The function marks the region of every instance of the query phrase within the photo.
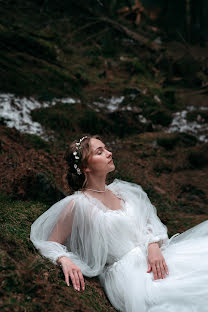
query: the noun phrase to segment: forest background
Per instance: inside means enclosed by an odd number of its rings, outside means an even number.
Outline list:
[[[35,219],[57,201],[72,193],[66,181],[67,166],[64,156],[69,143],[81,137],[83,133],[100,134],[113,152],[116,168],[109,178],[109,183],[117,178],[140,184],[156,207],[162,222],[168,226],[168,236],[182,232],[208,219],[208,181],[208,42],[207,1],[177,0],[127,0],[123,1],[89,0],[32,0],[0,0],[0,214],[0,311],[115,311],[106,297],[96,278],[86,278],[86,290],[80,293],[66,287],[61,269],[40,256],[29,240],[30,228]]]

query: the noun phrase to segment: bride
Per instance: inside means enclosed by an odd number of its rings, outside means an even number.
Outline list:
[[[83,275],[89,277],[98,276],[101,284],[113,306],[120,311],[135,312],[177,312],[179,308],[181,312],[208,312],[208,221],[203,222],[182,233],[177,233],[170,238],[167,234],[167,228],[159,219],[155,208],[140,185],[116,179],[110,184],[106,186],[106,175],[115,169],[112,154],[98,136],[92,136],[88,135],[71,144],[66,157],[69,165],[68,182],[75,192],[56,203],[45,212],[32,224],[30,239],[43,256],[47,257],[55,264],[61,265],[68,286],[72,283],[73,287],[78,291],[86,289]]]

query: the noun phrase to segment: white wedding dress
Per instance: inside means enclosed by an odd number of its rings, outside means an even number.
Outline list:
[[[121,311],[136,312],[208,312],[208,221],[203,222],[182,233],[177,233],[168,239],[167,228],[158,218],[155,206],[152,205],[147,195],[140,185],[115,179],[113,183],[107,186],[115,195],[121,199],[122,208],[118,210],[112,210],[107,207],[99,200],[89,195],[85,195],[80,190],[56,203],[36,220],[31,227],[31,240],[42,255],[48,258],[55,264],[58,257],[63,255],[67,256],[79,267],[84,275],[90,277],[98,275],[101,283],[110,301],[115,308]],[[154,280],[152,271],[147,273],[148,266],[147,259],[147,247],[149,242],[159,242],[161,250],[169,270],[169,274],[163,279]]]

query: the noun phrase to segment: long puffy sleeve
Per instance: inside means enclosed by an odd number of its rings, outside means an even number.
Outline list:
[[[169,240],[168,235],[168,231],[166,225],[162,223],[158,216],[157,215],[157,211],[156,207],[152,204],[147,194],[142,188],[141,186],[134,184],[132,186],[134,192],[136,192],[138,197],[140,198],[140,203],[145,211],[143,212],[145,216],[144,222],[145,222],[144,226],[145,244],[146,250],[148,246],[148,244],[154,242],[158,242],[160,247],[164,246],[168,241]]]
[[[106,239],[104,216],[103,212],[96,207],[86,202],[80,194],[77,194],[68,196],[53,205],[32,224],[30,238],[33,243],[43,256],[48,258],[55,264],[57,264],[56,260],[61,256],[67,256],[80,268],[83,274],[90,277],[98,275],[101,273],[106,263],[108,247]]]
[[[162,249],[162,250],[168,246],[174,237],[175,237],[181,234],[179,233],[174,234],[170,239],[168,236],[168,230],[166,225],[162,223],[158,216],[157,217],[157,212],[156,207],[152,204],[151,203],[146,193],[145,198],[146,205],[150,206],[149,207],[149,216],[148,216],[145,230],[146,238],[145,242],[146,252],[149,244],[153,242],[158,242],[159,244],[160,249]]]
[[[160,247],[164,246],[168,241],[167,227],[161,221],[157,215],[156,207],[153,205],[151,203],[148,197],[147,196],[148,200],[150,207],[151,205],[150,214],[147,221],[146,228],[146,235],[147,237],[146,242],[146,246],[147,248],[149,244],[154,242],[158,242]]]
[[[132,207],[134,207],[132,214],[137,227],[141,235],[137,240],[142,241],[146,251],[149,244],[153,242],[159,242],[159,246],[163,248],[169,240],[167,232],[167,227],[161,221],[157,215],[157,211],[155,206],[151,203],[146,192],[142,188],[141,186],[134,183],[118,180],[115,182],[119,183],[121,191],[126,198],[128,202],[130,202]]]

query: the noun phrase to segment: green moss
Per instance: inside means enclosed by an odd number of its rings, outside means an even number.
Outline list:
[[[47,128],[62,133],[64,129],[65,130],[69,129],[72,132],[76,130],[76,121],[75,123],[76,115],[76,109],[73,104],[61,103],[59,103],[52,107],[47,108],[43,108],[32,111],[31,114],[34,121],[37,121],[43,125]]]
[[[39,136],[34,134],[24,134],[23,136],[25,139],[27,143],[31,144],[32,147],[36,149],[42,149],[49,152],[50,150],[49,143],[48,143]]]
[[[121,137],[125,137],[132,134],[144,131],[144,126],[139,123],[136,115],[132,112],[126,112],[102,113],[98,113],[83,106],[81,110],[78,104],[64,104],[60,103],[50,108],[43,108],[35,110],[31,113],[33,120],[38,122],[42,124],[46,129],[50,129],[55,131],[55,135],[60,137],[62,141],[68,134],[72,135],[78,132],[82,133],[86,133],[106,135],[111,135]]]
[[[4,240],[11,241],[15,244],[21,241],[27,244],[28,240],[28,226],[32,223],[33,218],[37,218],[39,214],[45,210],[46,206],[42,204],[33,202],[28,202],[16,201],[10,196],[0,193],[1,210],[0,215],[0,232],[4,234]],[[21,258],[21,254],[19,254],[18,250],[14,250],[15,255]]]
[[[3,66],[8,66],[8,64],[19,67],[24,65],[24,60],[17,56],[16,58],[11,58],[11,55],[9,54],[3,53],[1,50],[0,55],[0,61]]]
[[[137,58],[131,58],[133,59],[129,59],[124,62],[124,66],[125,70],[132,74],[140,74],[149,76],[150,75],[146,66],[142,61]]]
[[[198,140],[196,137],[188,133],[186,133],[180,132],[182,133],[178,133],[179,141],[180,141],[180,145],[188,147],[195,146],[197,144]]]
[[[153,168],[154,170],[157,174],[157,176],[160,176],[162,172],[163,173],[168,173],[172,172],[172,168],[169,163],[165,162],[167,161],[163,161],[159,160],[161,161],[156,161],[154,164]]]
[[[119,36],[119,33],[111,29],[111,30],[106,32],[102,37],[102,38],[99,42],[99,43],[101,47],[102,55],[105,57],[113,57],[118,53],[120,52],[120,41],[118,40]],[[98,50],[97,53],[100,53]],[[114,39],[117,38],[117,40]]]
[[[205,201],[206,199],[206,195],[204,191],[191,184],[183,184],[181,188],[181,192],[184,193],[184,192],[188,194],[187,195],[191,201],[192,198],[193,200],[193,197],[199,197],[204,199]]]
[[[196,121],[198,117],[198,116],[202,116],[200,117],[205,121],[202,121],[207,123],[208,121],[208,110],[193,110],[195,111],[191,111],[187,113],[187,120],[191,122],[194,121]]]
[[[190,134],[186,133],[172,133],[170,134],[164,134],[157,138],[157,144],[161,146],[168,150],[174,149],[177,146],[183,146],[187,147],[191,146],[195,146],[197,142],[198,141],[196,137]]]
[[[84,115],[80,117],[79,122],[79,124],[81,131],[88,133],[97,134],[95,133],[103,134],[108,132],[110,127],[108,126],[110,126],[106,119],[103,118],[93,111],[85,111]]]
[[[190,153],[187,154],[187,158],[190,163],[191,167],[196,169],[200,169],[206,166],[208,166],[208,155],[207,153],[208,145],[207,143],[199,145],[197,148],[196,148],[188,152]]]
[[[163,126],[167,126],[171,123],[172,119],[172,118],[171,114],[167,111],[162,109],[156,109],[152,110],[148,117],[153,123],[154,124],[159,124]]]
[[[1,277],[4,281],[0,290],[0,294],[3,301],[1,301],[1,311],[26,311],[30,312],[39,311],[63,311],[67,310],[71,311],[86,310],[90,312],[97,311],[115,311],[104,297],[100,297],[100,293],[94,285],[90,285],[90,279],[86,278],[87,282],[86,288],[84,292],[77,292],[71,287],[67,287],[64,281],[64,277],[61,269],[53,265],[48,259],[41,257],[29,239],[31,224],[36,220],[38,216],[45,212],[49,206],[36,201],[16,201],[11,197],[0,193],[0,238],[1,242],[0,255],[0,259]]]
[[[139,106],[143,109],[143,114],[146,118],[151,120],[154,124],[160,124],[164,126],[168,126],[171,122],[172,121],[172,117],[171,113],[160,104],[150,95],[151,96],[143,96],[142,100],[139,102]]]
[[[33,37],[32,35],[25,32],[15,31],[8,30],[3,32],[1,30],[0,35],[0,46],[1,50],[16,49],[14,50],[26,53],[27,53],[34,56],[52,61],[56,61],[57,54],[54,48],[50,43],[45,41],[42,39]]]
[[[63,96],[70,93],[73,94],[80,94],[80,87],[81,85],[78,79],[75,77],[68,71],[59,67],[45,63],[42,61],[26,55],[21,54],[17,54],[16,61],[12,61],[13,59],[12,55],[6,53],[3,58],[0,58],[0,62],[1,66],[0,71],[1,75],[7,77],[7,79],[2,79],[0,82],[0,89],[22,95],[38,95],[44,97],[51,98],[55,96]]]
[[[168,195],[161,194],[156,191],[153,184],[151,183],[147,184],[149,185],[143,186],[144,190],[147,194],[151,202],[157,208],[158,216],[170,213],[172,213],[174,209],[171,200],[166,196]]]
[[[158,145],[159,145],[163,147],[168,150],[173,149],[178,142],[179,138],[178,139],[178,134],[171,134],[166,136],[162,136],[158,138],[157,137],[157,141]]]
[[[19,24],[16,22],[10,27],[1,27],[0,38],[0,46],[1,50],[0,55],[0,75],[8,79],[1,79],[0,84],[0,89],[6,92],[12,92],[19,95],[35,95],[44,96],[46,93],[49,97],[54,96],[63,96],[70,94],[80,94],[80,86],[83,84],[73,74],[70,68],[64,64],[63,53],[57,45],[55,37],[41,35],[41,30],[34,31],[34,29],[30,29],[31,25],[29,23],[26,28],[24,24]]]

